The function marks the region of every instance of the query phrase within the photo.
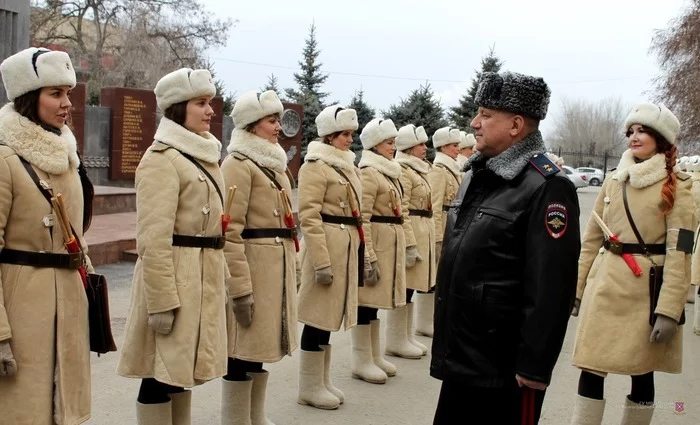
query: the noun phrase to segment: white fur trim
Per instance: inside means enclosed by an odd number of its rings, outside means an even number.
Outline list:
[[[364,150],[362,153],[362,157],[359,163],[359,167],[371,167],[392,178],[399,178],[401,174],[401,167],[399,163],[394,160],[390,160],[370,150]]]
[[[320,160],[332,166],[335,166],[352,172],[355,168],[354,161],[356,157],[355,153],[351,151],[345,151],[338,149],[331,145],[325,144],[319,141],[311,141],[308,146],[305,158],[305,162],[312,160]]]
[[[333,105],[328,107],[327,107],[316,117],[315,121],[319,137],[323,137],[327,135],[342,131],[351,130],[357,130],[359,126],[356,111],[353,109],[346,109],[339,105]]]
[[[210,163],[218,163],[221,157],[221,144],[218,139],[210,133],[206,132],[198,134],[191,131],[165,117],[162,117],[154,137],[155,140],[166,144],[197,159]]]
[[[638,124],[652,128],[662,135],[670,144],[675,144],[676,137],[680,129],[680,122],[672,112],[662,104],[657,105],[650,103],[642,103],[636,105],[625,121],[625,128],[628,129],[634,124]]]
[[[361,141],[364,149],[368,150],[380,144],[386,140],[397,136],[398,132],[392,120],[386,119],[375,118],[365,125],[360,136]]]
[[[277,114],[281,114],[284,108],[276,92],[272,90],[268,90],[258,95],[256,91],[247,92],[236,101],[231,115],[233,119],[236,128],[243,129],[249,124],[253,123],[269,115]]]
[[[454,173],[458,175],[461,169],[458,162],[447,155],[441,152],[437,152],[434,159],[433,164],[438,165],[436,164],[441,164],[445,166]]]
[[[640,163],[636,163],[632,151],[628,149],[623,154],[620,161],[614,179],[621,181],[626,181],[629,177],[630,185],[635,188],[642,188],[650,186],[668,177],[666,169],[666,159],[664,154],[659,153],[647,160]],[[681,169],[675,164],[673,171],[678,173]]]
[[[452,129],[449,127],[444,127],[437,130],[433,135],[433,147],[436,148],[455,143],[459,144],[461,140],[460,139],[460,134],[458,129]]]
[[[201,69],[193,70],[189,68],[181,68],[166,75],[159,80],[154,90],[159,108],[164,111],[171,106],[177,103],[183,102],[201,96],[215,96],[216,90],[210,72],[205,69]]]
[[[70,167],[77,168],[79,164],[76,140],[68,126],[62,126],[60,136],[46,130],[15,111],[14,106],[11,102],[0,109],[0,143],[12,148],[18,155],[34,166],[50,174],[59,175],[68,171]]]
[[[564,165],[565,165],[565,163],[564,159],[560,157],[555,154],[548,152],[547,151],[546,155],[552,162],[560,168]]]
[[[460,170],[463,170],[464,167],[468,161],[468,157],[464,156],[460,154],[460,155],[457,156],[456,160],[459,166]]]
[[[277,143],[272,143],[260,137],[242,129],[234,129],[232,133],[231,140],[227,150],[230,153],[239,153],[246,156],[258,164],[263,167],[268,168],[280,173],[284,173],[287,167],[287,155],[284,149]]]
[[[429,139],[423,126],[417,127],[413,124],[409,124],[400,128],[396,137],[396,146],[398,151],[402,151],[413,147],[420,144],[426,143]]]
[[[21,51],[5,59],[0,65],[0,71],[8,99],[12,101],[24,94],[43,87],[62,86],[66,85],[72,88],[76,86],[76,76],[69,55],[64,52],[32,47]],[[45,52],[38,55],[33,64],[33,57],[36,52]]]
[[[476,144],[476,140],[474,135],[470,133],[466,133],[465,131],[460,131],[461,140],[459,145],[459,149],[469,148],[473,148]]]
[[[416,157],[399,151],[396,155],[396,162],[407,165],[416,171],[420,173],[425,174],[429,173],[431,165],[427,162]]]

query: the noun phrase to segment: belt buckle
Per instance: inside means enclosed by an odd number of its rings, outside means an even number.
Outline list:
[[[70,269],[74,270],[78,270],[83,264],[83,257],[81,253],[72,253],[67,255],[69,255],[69,263]]]
[[[623,243],[618,241],[610,241],[609,244],[609,251],[617,255],[622,255],[623,251]]]
[[[215,248],[218,249],[222,249],[225,247],[225,243],[226,241],[225,237],[217,237],[217,242]]]

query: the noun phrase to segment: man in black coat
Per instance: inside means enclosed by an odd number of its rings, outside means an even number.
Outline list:
[[[538,128],[547,111],[550,91],[543,79],[512,73],[484,73],[475,98],[480,111],[471,124],[476,133],[476,153],[465,166],[467,172],[449,213],[442,254],[438,268],[431,375],[443,381],[434,424],[534,424],[538,422],[545,393],[562,346],[576,290],[578,256],[580,251],[579,206],[574,186],[545,155],[545,146]]]

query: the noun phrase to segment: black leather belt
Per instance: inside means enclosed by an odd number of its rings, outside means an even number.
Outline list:
[[[432,210],[425,210],[409,209],[409,216],[418,216],[427,218],[431,218],[433,214]]]
[[[203,237],[195,236],[177,235],[173,235],[173,246],[214,249],[223,249],[225,245],[225,237],[222,236],[218,237]]]
[[[442,211],[444,212],[448,212],[451,207],[451,205],[443,205],[442,207]]]
[[[84,257],[82,253],[63,254],[23,251],[5,248],[0,253],[0,263],[30,266],[44,268],[54,268],[76,270],[80,268],[83,264]]]
[[[403,224],[403,217],[389,216],[373,216],[375,215],[371,216],[370,222],[379,223],[392,224],[396,224],[400,225]]]
[[[632,244],[616,242],[611,242],[608,240],[603,241],[603,247],[613,253],[618,255],[625,254],[645,254],[645,253],[640,244]],[[647,244],[647,249],[650,255],[666,255],[666,248],[665,244]]]
[[[341,216],[337,216],[321,213],[321,217],[323,222],[334,224],[348,225],[357,227],[361,225],[361,219],[356,217]]]
[[[296,229],[284,228],[258,228],[256,229],[244,229],[241,234],[241,238],[246,239],[273,238],[277,237],[287,239],[293,239]]]

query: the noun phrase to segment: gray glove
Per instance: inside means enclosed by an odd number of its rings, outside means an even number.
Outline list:
[[[171,333],[173,327],[174,319],[174,310],[171,310],[159,313],[149,314],[148,320],[148,324],[155,332],[163,335],[167,335]]]
[[[370,286],[374,285],[379,281],[380,277],[378,262],[374,261],[375,262],[371,262],[369,270],[366,267],[365,270],[364,283],[366,283]]]
[[[252,317],[254,310],[254,302],[252,294],[250,294],[238,298],[232,299],[233,310],[237,323],[244,327],[249,327],[252,322]]]
[[[407,268],[411,268],[414,267],[417,261],[422,261],[422,259],[420,255],[416,246],[406,247],[405,261],[406,265]]]
[[[0,342],[0,376],[12,376],[16,373],[17,369],[17,365],[15,360],[11,349],[9,340],[5,340]]]
[[[574,304],[574,305],[571,312],[571,316],[576,317],[578,316],[580,309],[581,300],[579,299],[575,299]]]
[[[656,315],[656,321],[650,336],[650,342],[666,343],[666,342],[670,341],[676,332],[678,327],[678,325],[676,321],[666,316],[660,315]]]
[[[442,251],[442,242],[436,242],[435,247],[435,256],[438,261],[439,261]]]
[[[315,282],[319,284],[326,285],[330,285],[333,281],[333,276],[332,271],[330,266],[320,269],[315,271]]]

